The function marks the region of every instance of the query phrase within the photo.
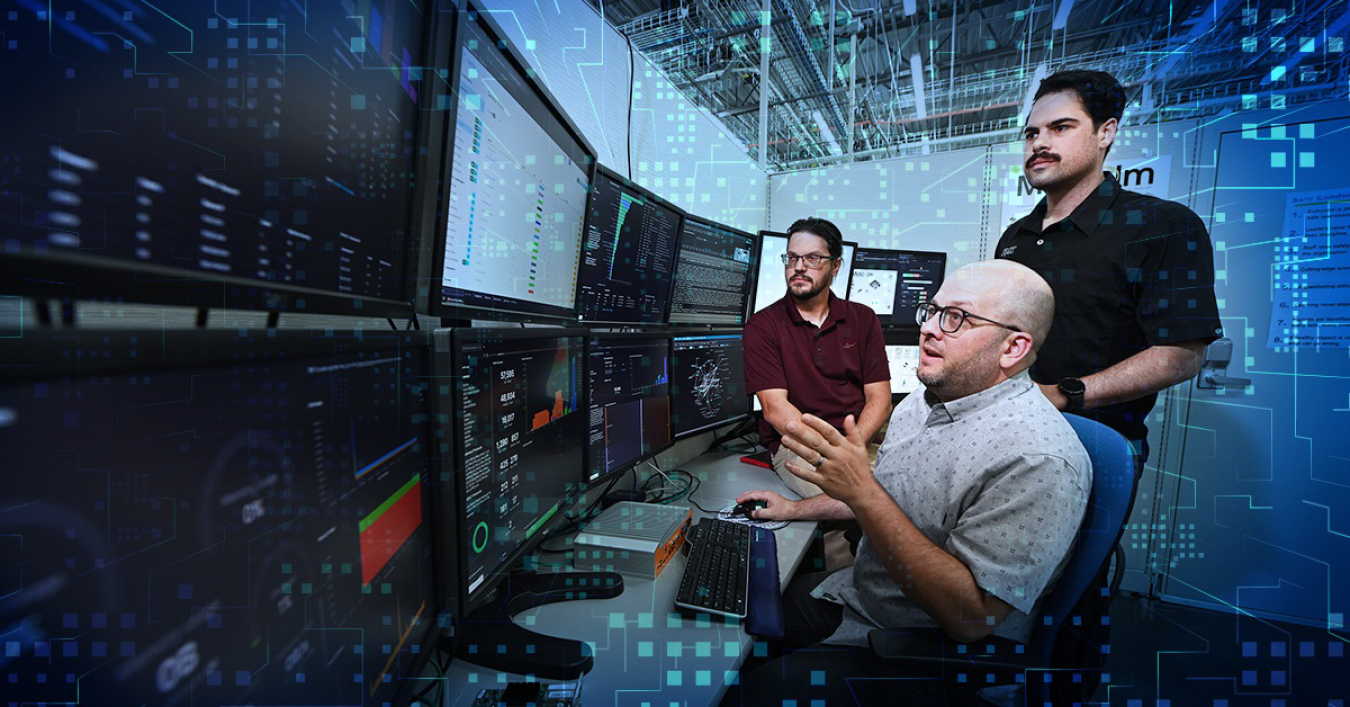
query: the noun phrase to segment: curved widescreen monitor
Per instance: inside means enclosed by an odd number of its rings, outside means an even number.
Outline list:
[[[574,318],[578,262],[586,202],[595,155],[514,48],[494,26],[485,12],[462,11],[451,75],[454,116],[447,124],[446,148],[450,153],[444,166],[440,224],[435,258],[433,315],[468,319],[491,311],[492,316]]]
[[[437,331],[437,376],[450,382],[441,389],[439,415],[451,424],[454,452],[441,455],[440,496],[448,546],[444,574],[450,612],[462,617],[486,602],[506,570],[542,537],[545,529],[557,518],[584,481],[586,418],[582,360],[584,353],[583,330],[543,328],[519,329],[459,329]]]
[[[884,324],[888,326],[915,328],[915,311],[918,305],[931,299],[942,285],[947,257],[946,253],[896,250],[861,247],[856,250],[849,286],[849,300],[865,305],[873,309]]]
[[[670,323],[738,325],[744,323],[754,258],[755,237],[750,234],[697,217],[686,215],[682,222],[668,319]]]
[[[439,556],[430,501],[433,477],[427,394],[431,389],[426,336],[394,332],[204,331],[63,331],[48,336],[35,330],[6,345],[7,360],[24,363],[0,369],[0,438],[8,470],[0,476],[0,565],[4,565],[5,697],[12,703],[72,704],[107,699],[118,704],[278,704],[303,705],[406,704],[425,683],[420,670],[440,634],[436,619],[441,607],[434,580]]]
[[[785,296],[787,290],[785,274],[786,270],[780,258],[787,252],[788,234],[760,231],[760,246],[753,298],[751,302],[752,313],[757,312]],[[831,285],[831,290],[834,295],[841,298],[847,298],[849,281],[856,243],[844,241],[843,245],[842,260],[839,271]]]
[[[670,339],[663,335],[618,334],[591,336],[587,348],[587,377],[589,389],[589,422],[588,429],[587,480],[592,483],[628,469],[665,449],[672,440],[671,420]]]
[[[665,315],[671,289],[681,217],[680,211],[606,168],[599,166],[591,185],[578,278],[577,295],[578,318],[584,322],[627,323],[661,323]]]
[[[744,379],[744,352],[741,332],[689,335],[675,335],[672,340],[671,429],[675,438],[681,438],[741,419],[750,413],[750,398],[746,391]]]
[[[0,72],[0,90],[17,109],[7,111],[0,147],[6,169],[0,219],[7,249],[0,261],[0,292],[197,306],[394,315],[411,313],[409,227],[421,112],[428,110],[422,95],[422,68],[429,3],[295,3],[267,0],[228,10],[210,3],[175,3],[170,12],[120,2],[115,10],[102,3],[66,9],[28,2],[5,22],[5,71]]]

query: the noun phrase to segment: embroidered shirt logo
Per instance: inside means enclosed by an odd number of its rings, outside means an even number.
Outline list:
[[[1014,253],[1017,248],[1017,245],[1011,245],[1006,247],[999,253],[999,257],[1007,257]]]
[[[843,344],[843,349],[850,349],[855,348],[856,344],[855,342],[851,342]]]

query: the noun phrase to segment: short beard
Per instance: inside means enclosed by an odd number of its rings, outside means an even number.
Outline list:
[[[926,389],[945,400],[954,400],[985,390],[981,386],[990,377],[978,370],[979,360],[968,360],[964,366],[957,367],[949,366],[943,371],[927,376],[921,367],[915,373]],[[1001,340],[990,343],[991,349],[1001,344]],[[987,355],[983,352],[977,355]]]
[[[804,302],[809,300],[815,297],[832,285],[832,278],[822,277],[818,279],[816,286],[805,293],[800,295],[793,290],[790,284],[788,288],[788,293],[795,301]]]

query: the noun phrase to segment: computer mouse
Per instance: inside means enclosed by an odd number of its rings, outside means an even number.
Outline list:
[[[742,503],[738,503],[731,511],[731,515],[739,516],[747,518],[753,518],[753,511],[765,508],[768,504],[762,500],[754,499]]]

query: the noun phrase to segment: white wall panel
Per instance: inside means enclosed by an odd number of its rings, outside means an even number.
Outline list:
[[[865,246],[912,250],[946,251],[949,255],[948,271],[983,258],[985,208],[982,201],[988,152],[987,147],[925,156],[833,166],[824,168],[773,174],[770,180],[770,229],[782,231],[800,217],[817,216],[836,222],[846,238]]]
[[[639,54],[637,58],[637,79],[634,84],[633,169],[635,180],[691,213],[752,232],[766,227],[765,195],[767,176],[747,154],[743,146],[714,118],[685,98],[660,71]]]

